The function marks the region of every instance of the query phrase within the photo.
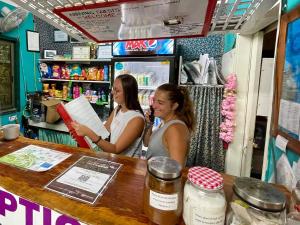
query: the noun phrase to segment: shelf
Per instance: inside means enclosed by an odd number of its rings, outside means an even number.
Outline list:
[[[111,59],[109,58],[105,59],[39,59],[40,62],[58,62],[75,63],[82,63],[99,62],[111,62]]]
[[[151,86],[138,86],[138,89],[149,90],[156,90],[157,87]]]
[[[45,78],[40,79],[43,81],[41,82],[48,81],[63,82],[67,82],[71,81],[72,82],[87,83],[95,83],[110,84],[110,81],[103,81],[87,80],[81,80],[65,79],[57,79]]]
[[[148,105],[141,105],[141,107],[143,110],[147,110],[151,107]]]
[[[64,101],[69,102],[73,100],[75,99],[66,98],[68,99],[66,99],[55,97],[50,97],[47,99],[54,99]],[[109,105],[109,103],[107,102],[98,102],[94,103],[89,101],[91,103],[89,104],[94,104],[102,106],[103,105]]]
[[[45,122],[34,122],[33,120],[29,119],[28,122],[29,122],[29,126],[37,127],[41,128],[54,130],[64,132],[69,132],[69,131],[64,122],[61,120],[58,122],[54,124],[52,124]]]

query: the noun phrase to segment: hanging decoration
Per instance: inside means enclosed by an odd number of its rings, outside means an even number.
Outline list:
[[[230,74],[226,79],[225,87],[224,92],[224,98],[221,105],[221,113],[223,117],[223,121],[220,126],[220,137],[223,141],[224,150],[225,149],[227,149],[229,144],[233,141],[234,136],[235,118],[235,110],[236,96],[237,82],[237,78],[235,74]]]

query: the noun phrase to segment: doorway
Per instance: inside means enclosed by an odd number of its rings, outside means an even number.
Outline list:
[[[254,136],[252,161],[251,166],[251,174],[250,176],[261,180],[263,170],[264,156],[267,151],[269,139],[269,135],[268,134],[271,121],[271,116],[273,96],[273,87],[272,89],[273,82],[271,82],[273,79],[273,75],[274,59],[276,40],[277,30],[276,28],[264,33],[263,42],[262,55],[261,72],[260,77],[258,98],[256,115]]]

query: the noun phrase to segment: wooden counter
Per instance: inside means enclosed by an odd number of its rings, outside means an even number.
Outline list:
[[[122,224],[122,225],[149,224],[148,220],[142,211],[143,197],[143,189],[144,177],[146,173],[146,161],[127,157],[118,156],[113,154],[101,153],[95,153],[88,149],[70,147],[68,146],[38,141],[21,137],[16,140],[0,142],[0,157],[30,144],[41,146],[65,152],[71,153],[73,155],[49,171],[43,172],[35,172],[24,170],[0,163],[0,187],[1,187],[14,194],[48,208],[77,219],[82,222],[88,224],[99,224],[103,225]],[[103,196],[99,198],[95,205],[91,205],[65,197],[59,194],[44,189],[45,185],[60,174],[83,155],[98,157],[123,164],[116,177],[105,192]],[[227,200],[231,198],[232,193],[231,188],[235,177],[228,175],[223,175],[224,179],[224,186]],[[186,169],[183,176],[186,177]]]

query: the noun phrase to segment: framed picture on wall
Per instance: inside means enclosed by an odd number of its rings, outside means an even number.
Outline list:
[[[300,38],[300,6],[299,6],[288,13],[284,14],[281,18],[280,30],[278,42],[275,75],[275,92],[273,118],[274,118],[273,127],[273,134],[276,138],[278,134],[288,140],[287,147],[300,155],[300,69]]]
[[[72,58],[75,59],[90,59],[90,46],[73,46],[72,51]]]
[[[57,54],[57,50],[44,50],[44,58],[47,59],[53,59],[53,57]]]
[[[27,47],[27,51],[34,52],[38,52],[40,51],[39,46],[39,33],[35,31],[29,30],[26,31],[26,36],[27,40],[26,41]]]
[[[68,34],[60,30],[54,30],[54,42],[68,42],[68,38],[69,40]]]

